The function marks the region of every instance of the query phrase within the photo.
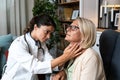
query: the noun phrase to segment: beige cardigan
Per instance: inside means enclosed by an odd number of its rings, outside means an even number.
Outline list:
[[[102,61],[98,54],[99,53],[95,53],[97,52],[92,49],[92,48],[88,48],[85,52],[75,59],[74,63],[71,65],[75,67],[73,67],[72,75],[70,80],[106,80],[104,72],[103,65]],[[69,80],[68,78],[67,80]]]

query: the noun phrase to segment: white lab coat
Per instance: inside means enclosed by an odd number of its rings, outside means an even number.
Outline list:
[[[43,47],[45,54],[44,52],[44,56],[43,57],[43,52],[41,51],[40,50],[38,54],[38,46],[35,45],[35,42],[31,37],[29,33],[26,34],[26,39],[29,45],[30,50],[30,54],[29,51],[28,46],[24,38],[24,35],[19,37],[18,38],[14,40],[9,49],[9,54],[8,58],[7,65],[5,72],[1,80],[38,80],[37,76],[35,75],[37,74],[41,74],[52,73],[51,64],[51,60],[53,59],[51,55],[50,55],[46,46],[45,43],[42,43],[42,47]]]

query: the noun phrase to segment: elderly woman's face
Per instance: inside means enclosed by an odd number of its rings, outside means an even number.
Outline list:
[[[80,42],[81,40],[81,35],[80,30],[78,26],[78,20],[74,20],[70,26],[66,29],[66,35],[65,40],[69,41],[70,42]]]

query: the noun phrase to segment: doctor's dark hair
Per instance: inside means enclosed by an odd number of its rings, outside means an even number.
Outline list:
[[[41,27],[41,25],[47,26],[51,26],[55,28],[56,28],[55,22],[54,21],[49,15],[43,14],[42,15],[34,16],[31,20],[28,25],[25,29],[24,32],[24,34],[29,32],[33,32],[32,31],[34,28],[35,23],[38,27]]]

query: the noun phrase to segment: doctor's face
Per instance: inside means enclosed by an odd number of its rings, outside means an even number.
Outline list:
[[[78,26],[78,20],[74,20],[71,25],[68,26],[66,30],[66,35],[65,40],[67,40],[69,42],[80,42],[81,40],[81,35],[80,30]]]
[[[37,27],[36,34],[37,39],[42,42],[44,42],[50,38],[52,32],[53,34],[54,30],[53,26],[47,26],[41,25],[41,27]]]

